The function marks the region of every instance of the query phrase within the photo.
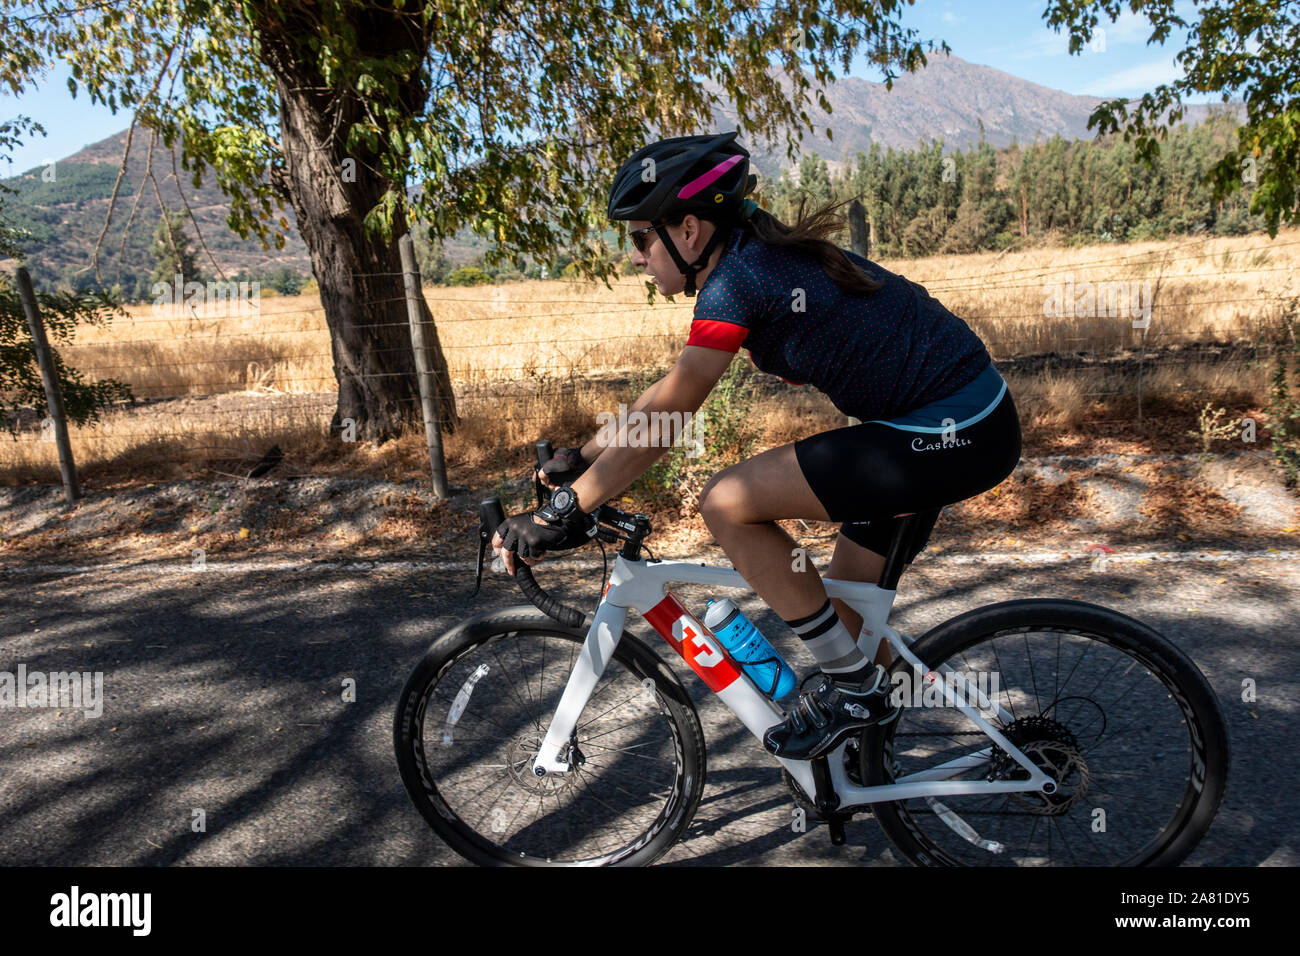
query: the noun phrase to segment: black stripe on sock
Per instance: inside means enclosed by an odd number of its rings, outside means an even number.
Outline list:
[[[831,606],[830,601],[828,598],[825,603],[816,611],[805,617],[784,621],[793,629],[798,630],[799,627],[804,626],[812,622],[824,614]]]
[[[841,623],[837,614],[832,614],[827,620],[820,625],[806,632],[798,632],[798,636],[805,642],[810,641],[823,635],[831,630],[837,625]]]

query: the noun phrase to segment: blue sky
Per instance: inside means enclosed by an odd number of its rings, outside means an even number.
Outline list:
[[[904,24],[917,30],[923,38],[945,39],[954,55],[970,62],[990,66],[1032,82],[1074,94],[1100,96],[1136,96],[1182,76],[1173,56],[1185,46],[1185,31],[1175,31],[1163,45],[1145,45],[1151,31],[1146,19],[1125,11],[1114,24],[1100,18],[1105,40],[1073,57],[1068,53],[1068,34],[1054,32],[1042,19],[1047,0],[918,0],[904,15]],[[1193,4],[1177,2],[1176,7],[1185,20],[1195,21]],[[854,73],[868,79],[878,79],[860,67]],[[1203,97],[1190,102],[1218,101],[1218,97]]]
[[[1184,37],[1176,32],[1164,46],[1146,46],[1145,20],[1126,13],[1114,24],[1103,23],[1106,32],[1104,48],[1069,56],[1067,37],[1050,30],[1041,19],[1047,0],[920,0],[903,14],[905,24],[916,29],[923,38],[946,39],[954,55],[971,62],[991,66],[1027,80],[1071,93],[1101,96],[1136,96],[1179,76],[1172,56],[1182,48]],[[115,117],[107,108],[91,105],[83,94],[73,100],[67,88],[67,71],[55,71],[37,88],[18,98],[0,94],[0,121],[23,113],[44,125],[49,136],[37,138],[15,151],[9,164],[0,159],[0,177],[9,176],[73,152],[126,128],[130,116],[120,111]],[[856,66],[853,75],[872,80],[881,78],[863,66]],[[1179,2],[1179,8],[1187,18],[1192,5]],[[1217,101],[1217,97],[1205,97],[1201,101]]]

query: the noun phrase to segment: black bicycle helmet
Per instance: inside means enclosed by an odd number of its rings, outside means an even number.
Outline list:
[[[695,295],[695,275],[705,266],[715,246],[726,238],[740,211],[742,199],[756,186],[757,177],[749,173],[749,152],[735,143],[739,132],[670,138],[645,146],[624,163],[616,175],[610,191],[608,214],[609,220],[644,220],[651,223],[686,280],[685,295]],[[663,225],[690,214],[713,222],[717,228],[695,263],[685,263]]]

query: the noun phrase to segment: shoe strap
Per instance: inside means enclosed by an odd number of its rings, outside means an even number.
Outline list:
[[[824,728],[829,721],[830,717],[823,708],[820,698],[815,695],[801,695],[800,702],[800,707],[804,712],[812,726],[818,729]]]

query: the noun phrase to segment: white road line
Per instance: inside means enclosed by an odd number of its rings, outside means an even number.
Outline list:
[[[209,558],[201,570],[183,562],[153,564],[139,561],[107,562],[97,565],[75,565],[69,564],[0,566],[0,574],[11,575],[36,574],[97,574],[142,571],[199,575],[224,573],[338,571],[412,571],[473,572],[476,564],[465,561],[307,561],[218,561]],[[1259,560],[1279,562],[1300,561],[1300,550],[1265,549],[1252,551],[1220,550],[1166,552],[1152,551],[1106,554],[1103,561],[1091,553],[1066,551],[1040,552],[1003,552],[927,555],[917,566],[922,568],[933,565],[996,564],[1048,565],[1073,563],[1115,565],[1154,563],[1196,563]],[[534,572],[601,569],[600,561],[544,561]],[[830,560],[827,553],[810,553],[815,564]],[[485,568],[485,580],[499,575]],[[698,561],[699,556],[671,560]]]

